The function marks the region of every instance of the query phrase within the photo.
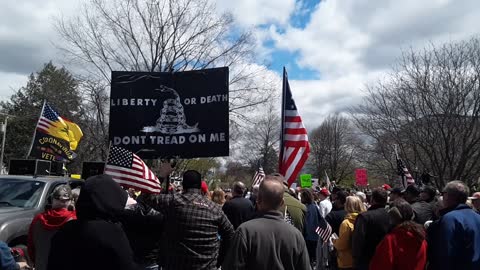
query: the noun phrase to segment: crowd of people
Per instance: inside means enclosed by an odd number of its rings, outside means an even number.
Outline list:
[[[385,186],[363,191],[344,189],[339,187],[291,190],[281,174],[267,175],[260,185],[249,189],[243,182],[236,182],[228,191],[218,188],[210,192],[197,171],[190,170],[183,174],[182,190],[174,189],[168,194],[150,194],[125,191],[108,175],[100,175],[88,178],[81,190],[72,190],[66,185],[56,187],[51,196],[48,209],[35,217],[31,223],[25,262],[14,262],[4,243],[0,243],[1,269],[75,270],[80,269],[215,269],[231,270],[250,269],[333,270],[338,269],[381,270],[480,269],[480,192],[469,197],[469,188],[461,181],[450,181],[441,192],[430,186],[419,187],[412,185],[404,189]],[[163,166],[160,177],[167,177],[171,168]]]

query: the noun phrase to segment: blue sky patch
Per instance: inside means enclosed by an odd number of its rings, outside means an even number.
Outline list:
[[[298,28],[305,28],[305,27],[310,20],[311,18],[312,13],[316,10],[316,8],[320,2],[319,0],[300,0],[302,1],[297,1],[296,6],[296,10],[290,20],[291,25]]]

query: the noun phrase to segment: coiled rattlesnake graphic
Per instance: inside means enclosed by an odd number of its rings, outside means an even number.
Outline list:
[[[191,133],[199,131],[198,127],[198,123],[192,126],[187,124],[183,106],[181,103],[180,97],[177,92],[173,89],[163,85],[154,90],[160,91],[165,94],[168,94],[172,96],[171,98],[167,98],[163,103],[162,108],[160,112],[160,117],[156,121],[156,125],[153,127],[144,127],[143,131],[150,132],[155,131],[160,132],[166,134],[170,134]]]

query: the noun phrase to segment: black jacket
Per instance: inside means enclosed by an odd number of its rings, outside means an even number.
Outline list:
[[[338,237],[339,235],[339,229],[341,224],[345,218],[345,217],[347,213],[345,210],[346,209],[339,209],[337,210],[333,210],[326,216],[326,220],[330,225],[332,227],[332,231],[337,234]]]
[[[161,240],[163,230],[164,216],[144,203],[143,199],[146,195],[142,194],[137,199],[137,203],[133,210],[125,210],[120,217],[124,230],[128,238],[133,251],[134,252],[135,262],[143,266],[147,266],[157,264],[159,252],[159,243]]]
[[[58,231],[52,240],[48,263],[48,270],[82,270],[86,269],[93,270],[116,269],[126,270],[139,269],[134,262],[133,253],[126,236],[117,218],[119,214],[123,209],[127,200],[127,193],[109,176],[102,175],[89,178],[82,189],[76,205],[78,219],[67,223]]]
[[[415,215],[414,221],[423,226],[424,225],[426,221],[433,220],[435,215],[434,212],[434,204],[423,201],[419,201],[412,204],[412,207],[414,211]]]
[[[390,221],[389,216],[384,206],[372,206],[368,211],[358,215],[355,224],[352,239],[352,253],[355,266],[360,269],[367,269],[371,259],[375,252],[377,246],[388,232],[390,228]]]
[[[251,201],[245,198],[237,196],[228,201],[224,204],[222,209],[225,214],[235,229],[237,229],[240,224],[249,220],[253,217],[254,211],[255,211]]]
[[[235,270],[248,270],[252,269],[259,270],[271,270],[275,269],[294,270],[311,270],[308,253],[304,239],[302,235],[296,228],[285,222],[282,213],[278,211],[272,211],[264,213],[258,218],[251,220],[240,225],[235,234],[232,245],[228,253],[222,266],[222,269]]]
[[[254,208],[255,210],[256,208],[256,202],[257,196],[252,193],[249,199],[252,204]]]

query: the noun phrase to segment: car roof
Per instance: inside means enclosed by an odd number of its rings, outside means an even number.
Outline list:
[[[34,177],[30,175],[0,175],[0,181],[4,179],[14,179],[32,181],[52,182],[59,181],[63,182],[64,181],[68,181],[72,180],[76,181],[80,181],[80,180],[62,176],[42,176]]]

